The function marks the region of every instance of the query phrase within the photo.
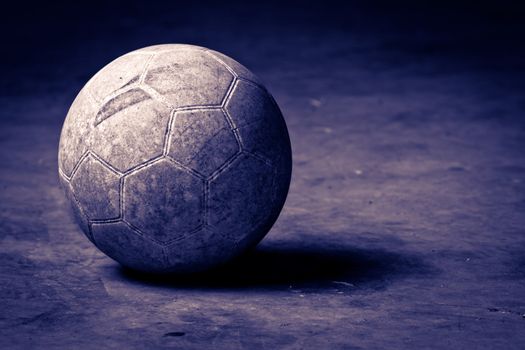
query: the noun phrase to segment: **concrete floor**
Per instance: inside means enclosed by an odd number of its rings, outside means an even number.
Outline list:
[[[411,7],[412,12],[377,10],[360,4],[341,14],[336,9],[319,13],[318,6],[297,12],[292,6],[276,12],[270,5],[242,8],[210,6],[205,11],[187,4],[184,10],[148,11],[133,9],[110,21],[114,6],[96,23],[58,13],[58,23],[44,16],[44,33],[27,31],[31,41],[14,40],[16,56],[7,58],[11,68],[2,81],[0,140],[0,340],[1,349],[130,349],[163,348],[292,349],[523,349],[525,342],[525,100],[523,54],[514,45],[504,25],[497,30],[476,21],[463,25],[451,18],[444,29],[435,18],[451,13]],[[63,119],[76,92],[93,73],[112,58],[137,47],[161,42],[189,42],[222,51],[246,64],[266,82],[287,118],[294,154],[294,172],[288,200],[278,222],[256,250],[218,272],[185,278],[150,277],[124,270],[90,244],[70,217],[57,178],[57,143]],[[70,24],[71,32],[61,31]]]

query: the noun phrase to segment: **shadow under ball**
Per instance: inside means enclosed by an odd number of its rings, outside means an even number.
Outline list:
[[[285,122],[275,101],[256,76],[239,63],[220,53],[197,46],[170,44],[148,47],[128,53],[111,62],[90,79],[75,99],[64,122],[59,144],[59,177],[77,222],[89,239],[105,254],[127,267],[148,272],[191,272],[204,270],[225,262],[257,244],[269,230],[277,218],[284,204],[290,183],[292,163],[290,142]]]

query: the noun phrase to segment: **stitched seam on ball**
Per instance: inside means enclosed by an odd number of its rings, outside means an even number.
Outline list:
[[[175,122],[175,120],[176,110],[172,110],[170,113],[170,117],[169,118],[168,123],[164,137],[163,151],[163,155],[167,156],[169,152],[170,147],[172,138],[171,131]]]
[[[233,92],[233,91],[235,88],[238,78],[234,76],[233,79],[229,85],[224,96],[223,97],[220,104],[220,105],[223,109],[229,101]]]
[[[119,218],[106,219],[104,219],[90,220],[91,225],[92,224],[102,224],[117,223],[122,221],[122,218],[118,217]]]
[[[139,164],[129,169],[125,172],[123,174],[125,177],[136,172],[137,171],[143,168],[151,165],[156,162],[166,158],[162,153],[161,155],[157,156]]]
[[[200,225],[198,226],[205,226],[207,221],[206,219],[207,195],[206,190],[207,192],[207,181],[205,180],[204,179],[203,184],[202,190],[201,192],[203,196],[202,197],[200,205],[201,209]]]
[[[121,220],[127,222],[125,219],[125,212],[126,194],[125,190],[126,186],[126,179],[133,174],[144,168],[152,165],[164,159],[170,160],[166,157],[164,155],[160,155],[160,156],[153,158],[148,161],[138,165],[128,170],[121,178],[122,184],[120,191],[120,206],[121,210],[120,214]]]
[[[240,151],[235,154],[227,161],[220,167],[207,178],[207,180],[211,182],[211,181],[215,180],[218,176],[228,168],[229,168],[231,164],[237,160],[243,153],[244,152]]]
[[[201,149],[205,148],[208,144],[214,140],[216,136],[220,134],[223,131],[230,131],[232,130],[223,127],[214,132],[211,136],[209,136],[203,144],[202,143]],[[198,156],[200,152],[197,152],[191,157],[187,163],[189,164],[195,160]]]
[[[234,128],[230,130],[233,132],[233,133],[240,152],[244,150],[244,147],[240,133],[238,128]]]
[[[241,81],[245,82],[254,86],[260,89],[269,94],[269,93],[265,86],[262,85],[258,83],[243,77],[242,77],[237,78]]]
[[[88,157],[91,152],[90,150],[86,150],[79,159],[75,165],[71,173],[70,177],[70,181],[72,180],[77,171],[84,159]]]
[[[126,225],[133,231],[138,235],[146,239],[152,240],[150,238],[146,237],[142,231],[140,229],[133,225],[124,218],[123,217],[122,222]]]
[[[149,66],[151,62],[156,55],[156,53],[153,53],[147,60],[139,77],[138,84],[140,85],[144,83],[144,80],[148,72]]]
[[[135,233],[144,239],[159,246],[159,247],[163,248],[166,244],[162,242],[147,236],[138,228],[129,222],[124,219],[122,219],[122,222],[126,225]]]
[[[153,100],[159,102],[163,104],[169,108],[173,108],[173,105],[161,94],[156,90],[150,86],[145,83],[143,83],[138,86],[142,89],[142,90],[148,94]]]
[[[221,109],[221,105],[190,105],[186,106],[182,106],[174,109],[178,112],[189,111],[202,111],[213,110],[217,110]]]
[[[185,112],[197,112],[216,111],[222,111],[222,109],[220,106],[216,106],[208,107],[197,106],[197,107],[189,109],[190,108],[180,109],[178,108],[174,109],[174,113]],[[187,126],[186,128],[181,131],[184,132],[191,126]]]
[[[119,177],[119,197],[118,206],[119,204],[118,212],[119,212],[118,216],[114,218],[104,219],[102,220],[116,220],[120,219],[121,215],[121,207],[120,182],[122,174],[115,169],[108,163],[106,162],[96,154],[89,150],[85,152],[85,155],[81,159],[81,161],[79,161],[77,169],[78,169],[85,160],[90,157],[94,160],[98,160],[101,166],[112,172]],[[100,221],[98,220],[90,220],[88,217],[88,222]],[[72,193],[74,193],[72,185],[71,184]],[[73,179],[72,180],[73,174],[69,183],[71,183]],[[75,174],[76,172],[77,170],[75,170]]]
[[[226,106],[230,101],[235,91],[237,90],[238,84],[240,80],[236,78],[232,84],[231,89],[228,89],[227,94],[221,104],[221,108],[225,111],[227,112]],[[235,124],[232,119],[231,122],[232,128],[236,128]]]
[[[69,184],[71,179],[71,177],[68,177],[61,168],[59,164],[58,171],[59,175]]]
[[[222,110],[226,117],[228,122],[230,125],[231,129],[233,132],[241,152],[244,148],[244,147],[240,133],[238,132],[238,128],[233,119],[226,108],[226,106],[229,102],[230,101],[232,96],[237,88],[239,80],[236,80],[234,85],[229,93],[229,94],[223,105]]]
[[[208,219],[209,211],[208,203],[209,201],[209,193],[210,195],[209,188],[209,182],[210,181],[206,180],[204,182],[204,210],[203,215],[204,219],[203,222],[204,226],[207,226],[208,225],[209,217]]]
[[[91,156],[102,164],[102,165],[115,174],[122,177],[123,173],[114,167],[93,151],[89,150],[89,155]]]
[[[195,233],[199,231],[205,227],[202,223],[193,229],[185,232],[181,232],[179,237],[164,241],[158,240],[154,238],[148,236],[141,230],[135,226],[125,219],[119,220],[127,225],[130,229],[143,238],[160,246],[165,247],[178,241],[180,241]]]
[[[189,238],[192,235],[202,230],[208,226],[209,225],[199,224],[198,226],[193,229],[189,231],[183,232],[179,232],[180,235],[177,237],[169,240],[163,241],[158,241],[152,238],[149,238],[149,239],[166,248],[176,243],[184,240]]]
[[[195,175],[200,178],[206,178],[206,176],[188,166],[184,165],[168,154],[171,148],[172,138],[172,132],[174,129],[174,125],[178,112],[192,111],[203,111],[201,112],[220,110],[226,118],[228,125],[232,131],[231,127],[230,122],[227,117],[223,108],[216,106],[211,108],[207,108],[197,107],[194,109],[189,110],[187,109],[182,110],[176,109],[172,110],[167,130],[167,136],[165,136],[165,143],[163,147],[163,154],[178,165],[191,172]],[[225,162],[226,162],[240,152],[240,145],[236,137],[235,137],[239,150],[233,155],[228,158]],[[225,128],[221,128],[211,136],[211,138],[215,137],[219,133],[224,130],[229,130]],[[198,154],[194,155],[187,164],[190,163],[196,158]],[[189,125],[188,127],[182,130],[181,133],[184,133],[185,130],[189,129]],[[206,141],[210,143],[210,140]]]
[[[245,150],[242,152],[253,157],[263,162],[267,165],[273,168],[273,165],[271,161],[264,156],[259,154],[255,152],[252,152]]]
[[[89,223],[88,221],[88,229],[89,235],[88,239],[91,239],[92,243],[98,248],[99,247],[94,236],[92,232],[92,223]]]
[[[254,85],[262,89],[267,92],[267,88],[262,85],[256,82],[244,77],[241,77],[238,73],[234,71],[232,67],[231,67],[221,59],[218,57],[213,53],[208,50],[204,51],[209,54],[209,55],[220,63],[238,79]]]
[[[125,192],[126,176],[121,177],[122,185],[120,189],[120,199],[121,211],[120,215],[122,220],[124,221],[125,219]]]
[[[221,109],[226,118],[227,121],[230,126],[230,127],[233,132],[240,151],[242,151],[243,147],[241,140],[240,134],[237,131],[237,127],[226,108],[226,106],[229,102],[231,99],[233,94],[237,87],[238,83],[238,82],[237,78],[235,78],[228,90],[221,104]]]
[[[208,50],[204,50],[204,52],[210,56],[210,57],[218,62],[222,65],[236,78],[238,78],[239,77],[237,73],[227,64],[221,59]]]
[[[123,176],[119,178],[119,217],[122,218],[123,218],[124,214],[124,176]]]
[[[162,245],[164,246],[161,247],[163,264],[165,268],[170,268],[171,266],[169,262],[168,255],[168,254],[166,250],[166,246]]]
[[[88,232],[86,233],[89,239],[90,239],[94,242],[95,242],[94,237],[91,231],[91,224],[89,218],[85,213],[84,210],[81,205],[79,200],[78,200],[71,184],[69,184],[70,189],[73,200],[76,204],[79,211],[80,211],[80,215],[82,215],[86,221],[86,224],[88,228]]]
[[[166,157],[167,160],[172,162],[173,163],[177,166],[193,175],[198,178],[202,180],[203,179],[205,179],[205,176],[199,172],[195,170],[184,165],[172,157],[168,155]]]

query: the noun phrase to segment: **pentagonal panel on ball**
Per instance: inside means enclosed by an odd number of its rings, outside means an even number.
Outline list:
[[[71,181],[71,185],[78,201],[86,214],[90,220],[99,220],[115,218],[119,216],[119,176],[98,160],[89,154],[80,164]]]
[[[169,52],[163,52],[156,54],[149,64],[144,82],[159,92],[174,107],[208,105],[216,105],[220,104],[227,90],[234,78],[232,74],[222,65],[201,49],[189,46],[185,46]]]
[[[92,232],[95,243],[99,249],[113,259],[128,267],[139,270],[148,271],[163,271],[165,268],[165,263],[164,254],[162,246],[142,236],[133,230],[130,226],[123,222],[119,221],[114,223],[96,223],[92,225]]]
[[[210,109],[206,110],[184,111],[175,113],[169,141],[169,148],[168,155],[185,166],[189,167],[206,176],[209,175],[216,170],[239,151],[239,146],[232,130],[223,112],[219,109]]]
[[[132,173],[125,178],[124,189],[124,219],[128,222],[142,231],[146,236],[163,243],[181,238],[185,234],[196,229],[202,224],[203,212],[204,182],[183,169],[176,166],[173,162],[165,158]]]
[[[273,168],[259,159],[243,154],[237,159],[223,172],[209,183],[208,218],[208,223],[224,234],[231,235],[232,239],[240,240],[247,235],[256,234],[255,230],[261,222],[271,217],[276,209],[273,202],[273,179],[274,175]]]
[[[279,109],[270,94],[260,87],[252,83],[241,80],[237,82],[230,98],[225,108],[229,114],[235,126],[238,130],[243,147],[249,151],[263,156],[272,162],[275,166],[278,172],[291,170],[281,169],[291,167],[291,150],[288,133],[284,119]]]
[[[170,114],[170,110],[159,102],[144,97],[143,93],[138,88],[135,96],[111,101],[112,105],[100,120],[94,129],[92,149],[102,158],[120,171],[124,172],[153,158],[162,154],[165,135]]]

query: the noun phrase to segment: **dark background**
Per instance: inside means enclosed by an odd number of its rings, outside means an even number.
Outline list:
[[[387,348],[423,348],[522,349],[525,342],[525,40],[525,10],[516,2],[396,1],[302,2],[162,2],[116,1],[34,3],[21,1],[2,5],[2,73],[0,97],[0,348],[41,348]],[[288,200],[277,224],[257,249],[232,265],[211,274],[186,278],[154,278],[125,271],[93,247],[68,215],[66,201],[58,186],[56,154],[61,125],[74,96],[91,76],[111,60],[131,50],[158,43],[188,43],[212,48],[235,58],[261,77],[277,100],[288,123],[294,154],[294,172]]]

